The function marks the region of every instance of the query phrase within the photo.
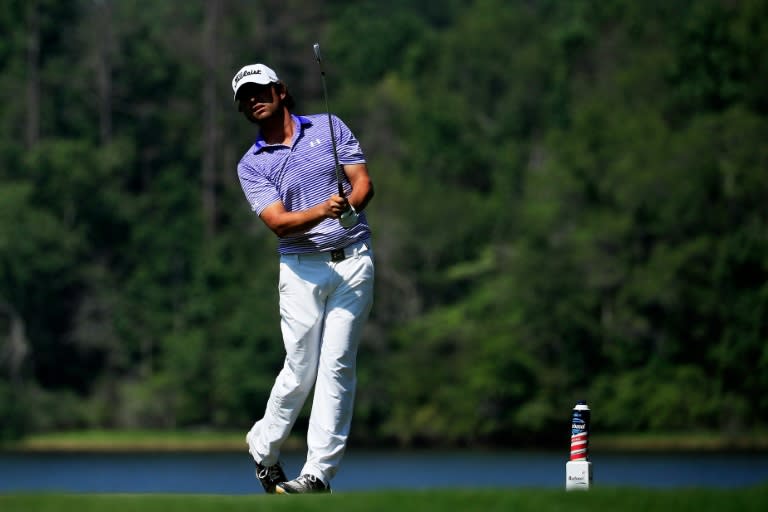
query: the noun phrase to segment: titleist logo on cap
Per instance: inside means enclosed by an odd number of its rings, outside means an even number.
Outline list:
[[[260,75],[261,73],[261,69],[249,70],[246,69],[237,74],[234,79],[234,83],[236,84],[243,78],[247,76],[254,75]]]

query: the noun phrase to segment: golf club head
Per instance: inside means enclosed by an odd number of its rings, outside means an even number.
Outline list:
[[[313,48],[316,59],[318,63],[322,62],[319,43],[314,43]]]

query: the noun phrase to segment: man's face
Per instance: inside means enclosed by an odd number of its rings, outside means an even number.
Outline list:
[[[238,102],[239,110],[244,113],[245,117],[250,120],[257,123],[270,117],[280,108],[280,98],[276,92],[274,84],[263,85],[259,84],[249,83],[244,85],[238,90],[236,98]]]

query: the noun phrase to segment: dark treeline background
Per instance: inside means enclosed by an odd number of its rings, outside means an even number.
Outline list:
[[[250,211],[237,182],[236,163],[256,135],[233,105],[229,80],[243,64],[262,61],[277,69],[305,113],[324,112],[321,83],[311,44],[320,40],[326,61],[331,110],[343,117],[362,141],[378,193],[369,212],[377,255],[377,301],[359,358],[359,389],[353,435],[358,443],[469,445],[562,440],[574,400],[588,398],[598,430],[631,432],[709,429],[735,435],[768,426],[768,2],[761,0],[634,1],[572,0],[331,1],[273,0],[256,1],[4,0],[0,12],[0,435],[9,440],[33,432],[90,428],[247,429],[260,415],[283,354],[278,325],[276,239]]]

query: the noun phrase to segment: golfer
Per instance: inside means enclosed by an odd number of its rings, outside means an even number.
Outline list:
[[[373,195],[373,188],[361,147],[352,132],[338,117],[326,114],[302,116],[293,114],[294,102],[286,86],[270,68],[262,64],[250,64],[238,71],[232,81],[235,100],[246,119],[259,126],[258,136],[238,164],[239,181],[252,209],[279,238],[279,301],[282,337],[286,353],[284,364],[273,386],[262,418],[257,420],[245,438],[256,465],[256,473],[266,492],[282,494],[330,492],[330,482],[337,472],[349,435],[356,384],[356,359],[359,341],[373,302],[374,263],[370,229],[363,211]],[[314,393],[307,435],[307,461],[296,479],[288,481],[279,462],[280,451],[313,387]],[[344,195],[339,194],[329,118],[333,123]]]

